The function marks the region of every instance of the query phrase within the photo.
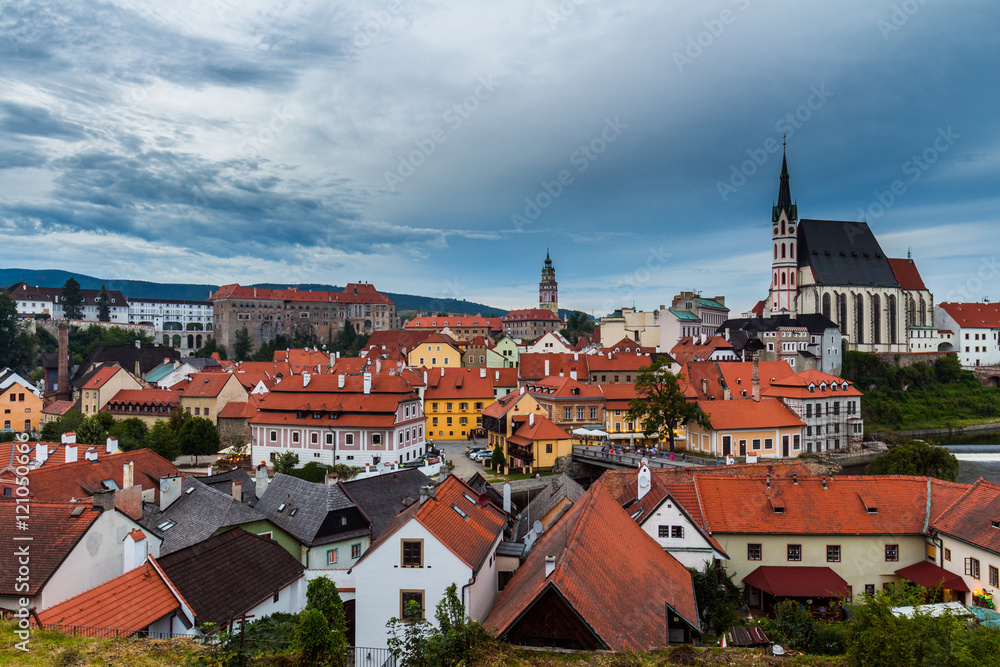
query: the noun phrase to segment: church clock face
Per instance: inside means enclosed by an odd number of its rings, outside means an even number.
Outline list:
[[[789,234],[794,234],[795,232],[795,226],[793,225],[789,225],[788,230]]]
[[[776,226],[775,225],[773,232],[774,230],[774,235],[777,236],[779,232],[779,228]]]

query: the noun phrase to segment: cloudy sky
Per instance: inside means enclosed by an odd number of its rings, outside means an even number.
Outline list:
[[[653,309],[683,288],[724,295],[735,312],[767,294],[770,205],[777,195],[781,137],[787,135],[792,192],[803,218],[868,220],[889,256],[912,254],[936,299],[1000,297],[998,176],[1000,172],[1000,3],[929,0],[638,2],[570,0],[308,2],[297,0],[193,0],[54,3],[12,0],[0,5],[0,267],[63,268],[101,277],[213,283],[369,281],[386,291],[466,298],[508,308],[537,303],[537,284],[547,245],[556,266],[561,305],[601,314],[624,304]]]

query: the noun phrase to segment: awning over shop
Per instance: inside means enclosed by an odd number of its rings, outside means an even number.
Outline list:
[[[742,579],[743,582],[776,597],[846,597],[848,593],[848,583],[829,567],[793,566],[761,566]]]
[[[584,428],[578,428],[573,430],[571,434],[582,437],[608,437],[608,433],[604,431],[598,429]]]
[[[929,561],[922,561],[898,570],[894,573],[899,576],[929,589],[939,588],[957,591],[970,592],[969,588],[962,578]]]

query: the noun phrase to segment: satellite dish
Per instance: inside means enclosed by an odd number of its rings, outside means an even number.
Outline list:
[[[487,493],[481,493],[478,498],[478,504],[484,507],[488,505],[490,501],[489,502],[489,497]]]
[[[375,469],[380,472],[384,471],[385,467],[385,464],[381,461],[380,461],[375,465]]]
[[[532,528],[536,534],[542,534],[544,527],[540,520],[535,520],[532,526]]]
[[[638,476],[638,484],[639,488],[646,488],[650,486],[650,472],[647,467],[643,466],[640,470]]]

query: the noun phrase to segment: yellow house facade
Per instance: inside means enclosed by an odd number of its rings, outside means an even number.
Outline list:
[[[531,474],[540,470],[550,470],[558,457],[570,454],[572,450],[572,436],[548,419],[546,409],[529,393],[514,392],[499,399],[483,411],[483,423],[491,450],[499,447],[504,452],[508,469]]]
[[[699,401],[698,405],[709,418],[710,429],[694,422],[688,423],[685,428],[685,440],[679,445],[691,453],[718,457],[737,456],[758,456],[764,458],[790,458],[799,456],[802,452],[802,441],[804,422],[778,400],[764,399],[757,401],[748,399],[721,401]]]
[[[0,394],[0,424],[2,428],[20,431],[30,431],[39,429],[42,422],[42,410],[44,406],[41,398],[36,396],[33,389],[25,386],[18,382],[14,382],[6,388]]]
[[[442,368],[428,372],[427,385],[424,392],[425,434],[431,438],[468,438],[473,432],[482,427],[482,415],[484,408],[494,402],[493,386],[485,368]]]
[[[433,334],[412,349],[407,356],[409,366],[416,368],[460,368],[462,364],[462,351],[449,339],[437,334]]]

